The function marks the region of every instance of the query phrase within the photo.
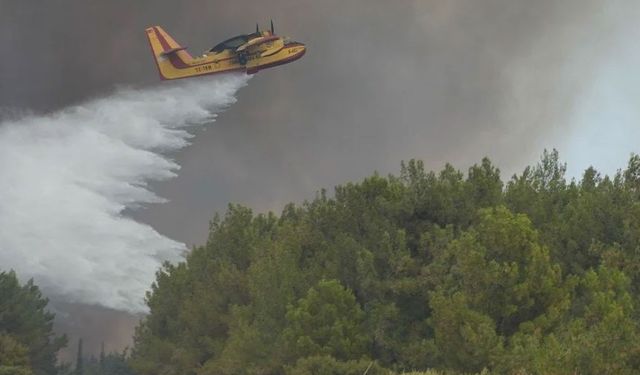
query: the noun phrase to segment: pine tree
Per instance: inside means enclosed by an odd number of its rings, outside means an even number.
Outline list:
[[[39,289],[31,280],[21,285],[15,273],[16,272],[0,272],[0,335],[7,335],[18,347],[25,348],[29,366],[34,375],[48,375],[56,372],[56,357],[58,350],[66,345],[66,336],[56,337],[53,332],[53,324],[54,314],[46,310],[48,300],[43,297]]]
[[[81,337],[78,342],[78,347],[76,363],[76,368],[75,375],[82,375],[84,374],[83,363],[83,342]]]
[[[544,153],[540,164],[527,168],[505,186],[496,167],[487,159],[469,169],[466,175],[449,164],[440,172],[426,172],[422,162],[413,160],[403,165],[400,177],[374,175],[360,182],[337,186],[333,198],[323,190],[313,201],[286,206],[280,218],[271,213],[254,215],[250,209],[232,204],[226,215],[213,219],[207,244],[194,249],[181,264],[164,266],[146,299],[151,312],[136,331],[135,346],[128,363],[141,375],[172,374],[361,374],[373,359],[380,367],[379,371],[432,368],[473,372],[551,374],[640,374],[640,186],[640,156],[632,156],[628,169],[610,178],[588,168],[581,180],[568,181],[556,150]],[[110,355],[106,356],[104,373],[111,374]],[[375,363],[368,374],[377,373]],[[89,362],[83,375],[90,375]]]
[[[102,374],[104,371],[105,351],[104,350],[104,342],[102,342],[101,345],[101,349],[99,363],[100,373]]]

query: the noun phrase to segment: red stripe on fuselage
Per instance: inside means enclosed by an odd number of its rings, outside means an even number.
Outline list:
[[[193,66],[186,63],[175,53],[170,53],[172,54],[167,55],[169,60],[173,66],[177,69],[184,69]]]

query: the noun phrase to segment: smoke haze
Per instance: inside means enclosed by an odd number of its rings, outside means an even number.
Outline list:
[[[428,1],[390,2],[386,1],[306,2],[298,7],[288,2],[271,2],[276,10],[289,11],[275,26],[309,45],[306,57],[295,64],[259,75],[241,97],[240,103],[225,114],[224,124],[196,139],[193,146],[177,157],[183,166],[180,179],[156,187],[161,194],[170,198],[171,204],[154,206],[136,217],[153,223],[162,232],[191,244],[205,240],[208,217],[231,201],[244,203],[259,210],[280,209],[285,202],[311,198],[316,190],[367,176],[375,170],[382,173],[397,172],[400,159],[421,158],[429,168],[439,168],[447,161],[462,169],[488,155],[508,176],[537,161],[542,149],[556,147],[578,174],[598,157],[566,154],[564,145],[583,125],[573,121],[582,96],[593,87],[593,77],[604,64],[616,59],[610,47],[629,35],[640,35],[636,18],[640,5],[630,1],[493,1]],[[608,173],[624,165],[632,148],[615,149],[617,163],[609,165]],[[198,40],[205,32],[177,26],[173,33]],[[250,15],[255,14],[245,2],[228,13],[234,15],[244,7]],[[177,222],[188,216],[192,226]],[[634,49],[634,44],[626,43],[623,48]]]
[[[186,146],[190,135],[185,127],[213,122],[215,114],[235,101],[234,93],[249,80],[246,75],[231,75],[220,78],[187,81],[141,90],[121,90],[110,96],[84,103],[47,116],[30,116],[0,124],[0,260],[3,269],[14,269],[21,278],[34,278],[47,294],[72,302],[101,305],[109,308],[133,312],[145,311],[143,298],[154,278],[155,273],[163,261],[177,261],[187,247],[160,234],[149,226],[123,216],[124,209],[164,201],[147,188],[147,181],[175,178],[178,165],[163,155]]]
[[[118,221],[128,230],[140,228],[140,235],[156,241],[173,256],[187,245],[204,243],[212,214],[225,209],[228,202],[239,202],[259,210],[280,209],[284,203],[311,198],[318,189],[358,179],[373,172],[397,172],[400,159],[422,158],[429,168],[440,168],[447,160],[462,169],[488,155],[507,176],[536,161],[543,148],[558,147],[574,176],[597,160],[608,160],[602,167],[609,173],[620,167],[636,145],[638,110],[632,98],[637,97],[640,27],[640,2],[633,0],[396,0],[289,0],[241,1],[198,0],[183,2],[163,0],[66,0],[50,2],[0,0],[0,44],[6,57],[0,61],[0,107],[49,113],[110,91],[118,84],[151,85],[158,80],[144,35],[144,27],[158,23],[195,55],[227,37],[252,30],[257,20],[266,26],[273,17],[277,31],[307,44],[307,55],[296,63],[259,73],[215,126],[193,138],[191,146],[171,155],[180,166],[180,178],[151,183],[140,197],[154,201],[149,190],[170,201],[127,212],[133,220]],[[90,309],[73,309],[78,324],[92,320],[78,318],[78,314],[91,314]],[[37,183],[47,187],[50,172],[43,169]],[[176,166],[165,160],[159,178]],[[36,222],[53,222],[54,218],[29,218]],[[90,323],[74,332],[92,332]],[[12,122],[15,129],[28,125],[26,121]],[[142,279],[134,289],[143,290]],[[23,247],[24,251],[45,251]],[[74,245],[68,252],[80,251]],[[608,106],[602,111],[603,98]]]

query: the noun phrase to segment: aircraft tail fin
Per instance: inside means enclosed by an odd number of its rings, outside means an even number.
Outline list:
[[[182,69],[187,68],[193,59],[191,55],[181,46],[163,29],[159,26],[147,27],[146,32],[160,75],[162,79],[171,79],[176,78],[176,72]]]

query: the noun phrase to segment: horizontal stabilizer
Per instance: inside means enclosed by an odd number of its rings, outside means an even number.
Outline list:
[[[179,51],[184,50],[187,48],[185,47],[175,47],[177,48],[173,48],[166,50],[162,51],[160,54],[160,55],[165,56],[167,56],[173,53],[175,53]]]

